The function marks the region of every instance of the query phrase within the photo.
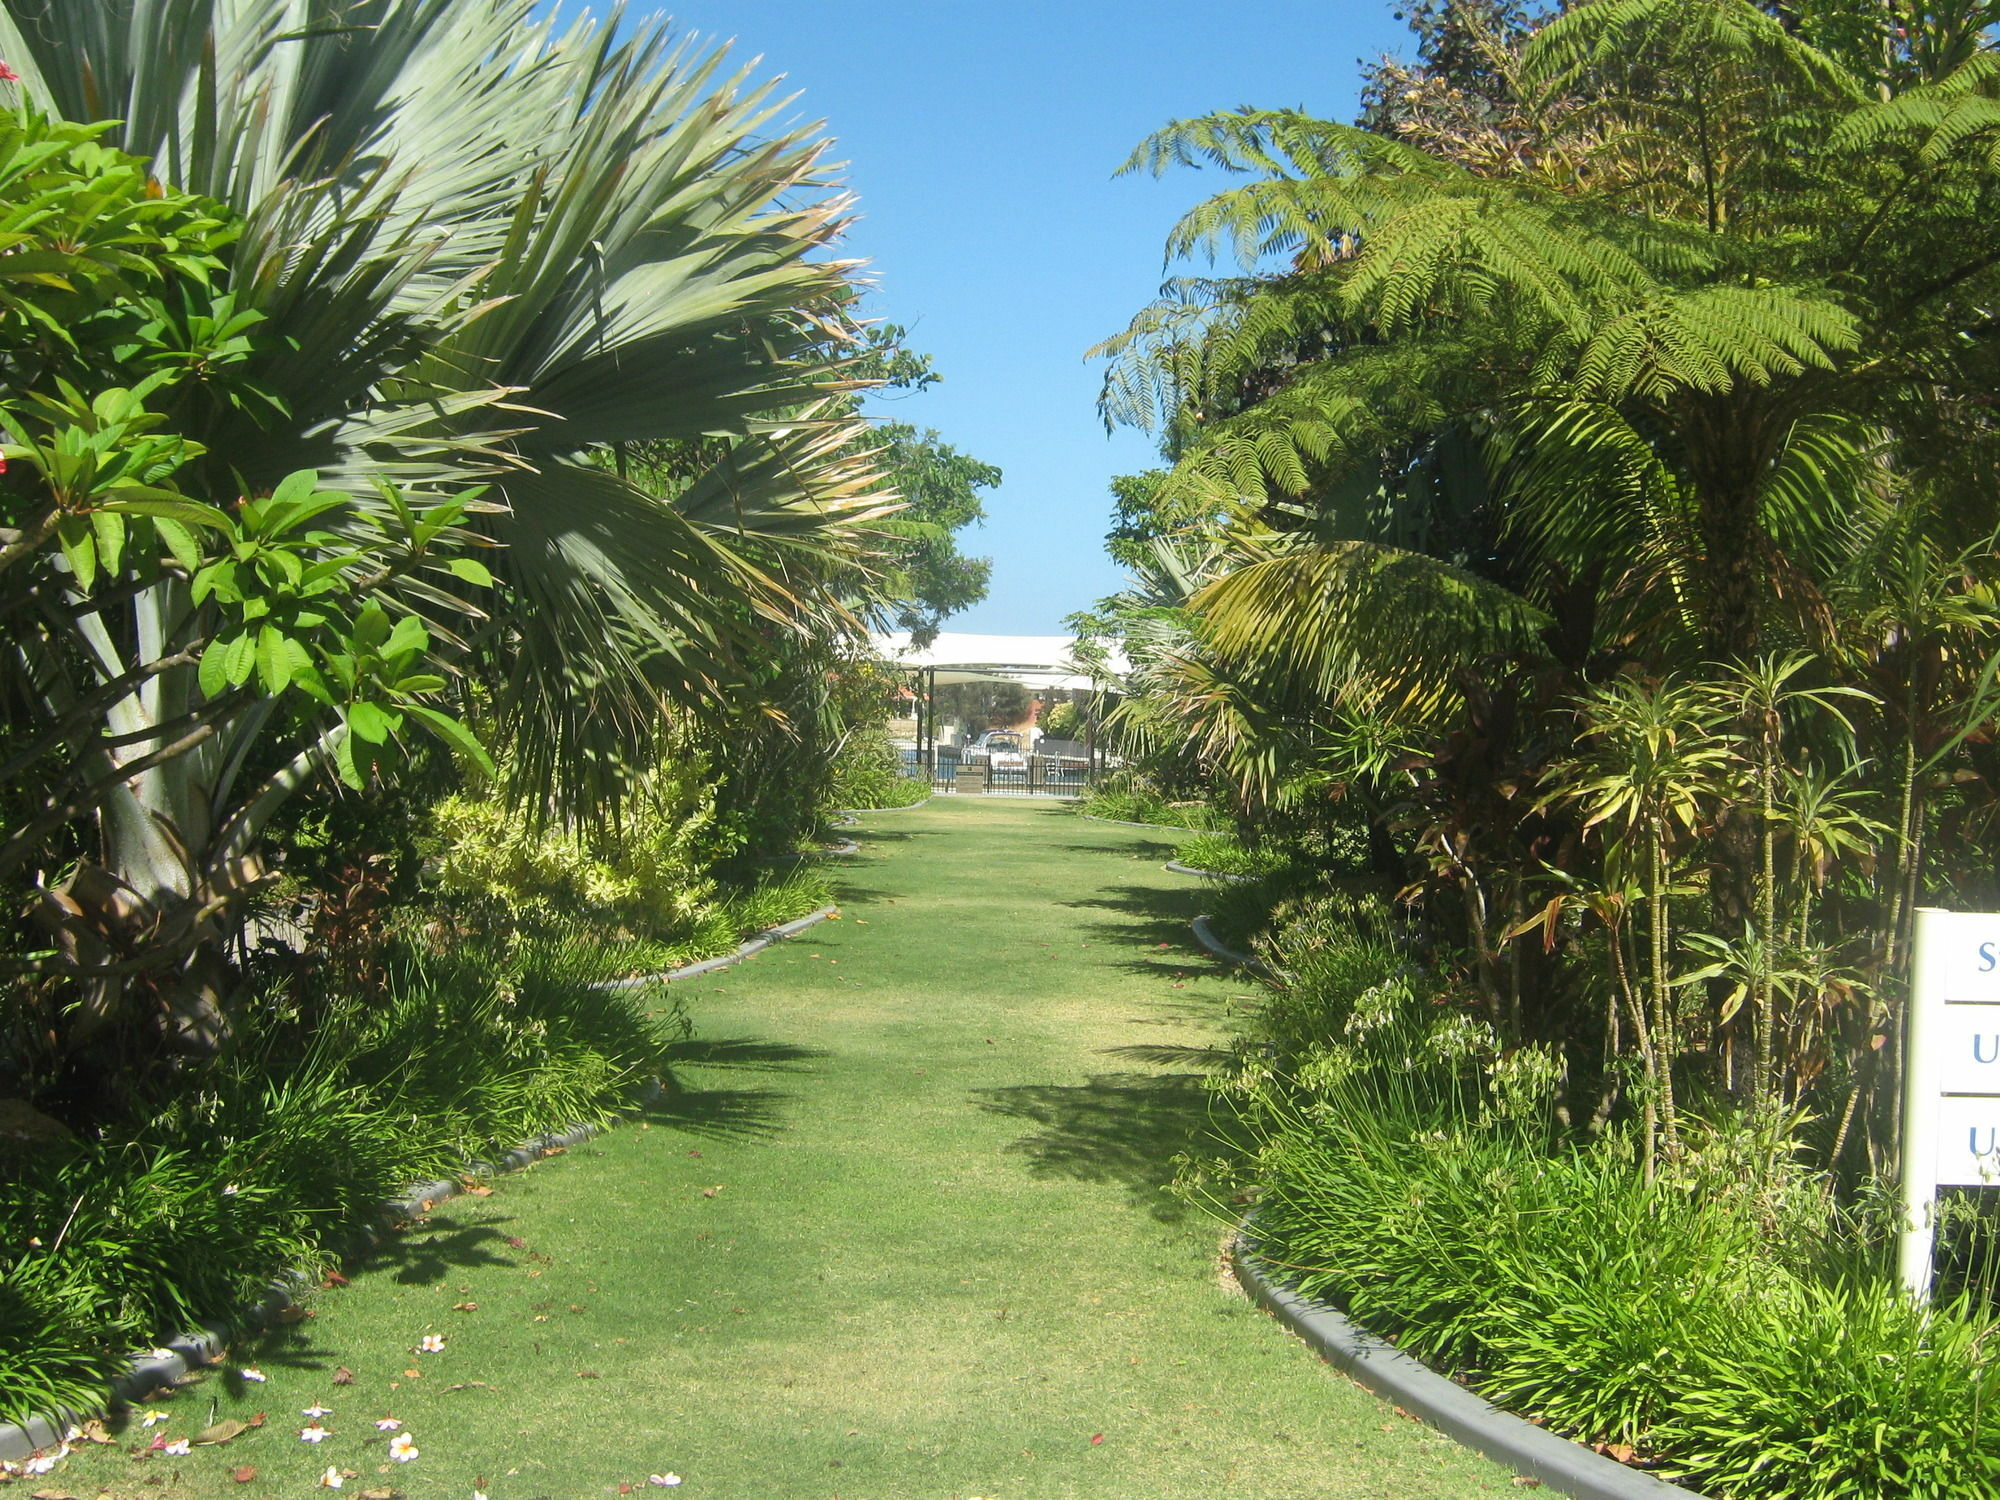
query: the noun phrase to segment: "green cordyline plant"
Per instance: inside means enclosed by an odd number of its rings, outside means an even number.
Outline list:
[[[1648,1013],[1643,1022],[1651,1037],[1642,1150],[1649,1179],[1655,1162],[1655,1110],[1667,1157],[1679,1157],[1680,1143],[1672,1066],[1678,1047],[1671,913],[1674,857],[1683,842],[1707,826],[1739,756],[1721,732],[1727,709],[1708,685],[1668,677],[1655,682],[1621,678],[1592,691],[1578,702],[1579,744],[1576,754],[1550,768],[1543,806],[1575,806],[1586,830],[1603,827],[1609,836],[1608,860],[1637,869],[1646,907]]]
[[[1780,781],[1786,766],[1784,741],[1787,719],[1810,706],[1835,721],[1851,745],[1854,725],[1839,711],[1839,702],[1873,705],[1873,697],[1856,688],[1794,684],[1814,660],[1801,652],[1784,658],[1766,654],[1722,672],[1719,687],[1725,703],[1739,715],[1757,798],[1758,848],[1755,889],[1756,927],[1739,950],[1756,958],[1747,976],[1747,993],[1732,998],[1718,1024],[1728,1025],[1738,1005],[1749,1002],[1753,1019],[1750,1100],[1753,1111],[1762,1113],[1776,1104],[1780,1050],[1776,1019],[1776,957],[1785,935],[1778,918],[1780,883],[1777,853]]]

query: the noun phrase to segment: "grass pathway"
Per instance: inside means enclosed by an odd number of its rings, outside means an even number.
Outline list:
[[[59,1475],[79,1496],[100,1480],[118,1494],[304,1496],[329,1463],[353,1471],[344,1492],[513,1500],[653,1492],[648,1475],[678,1473],[689,1500],[995,1500],[1466,1496],[1515,1492],[1510,1478],[1335,1375],[1217,1279],[1218,1229],[1160,1191],[1176,1151],[1202,1147],[1206,1112],[1198,1071],[1240,986],[1191,953],[1185,925],[1201,893],[1158,867],[1169,850],[1142,831],[1087,823],[1052,805],[941,797],[921,809],[870,816],[860,834],[864,856],[844,863],[843,917],[737,968],[680,986],[698,1032],[678,1068],[685,1090],[658,1113],[439,1210],[254,1356],[269,1382],[204,1381],[173,1402],[175,1435],[220,1416],[269,1411],[270,1424],[225,1446],[136,1464],[107,1450]],[[374,1419],[394,1415],[415,1435],[421,1457],[392,1467]],[[324,1444],[300,1443],[298,1408],[333,1407]],[[415,1352],[425,1333],[445,1336],[443,1352]]]

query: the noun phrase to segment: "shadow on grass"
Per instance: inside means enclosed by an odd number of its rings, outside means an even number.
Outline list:
[[[752,1037],[697,1038],[676,1044],[668,1053],[669,1064],[676,1072],[678,1086],[647,1108],[645,1118],[691,1135],[714,1140],[760,1141],[778,1133],[782,1109],[794,1096],[772,1088],[700,1087],[677,1075],[682,1068],[789,1075],[810,1070],[811,1063],[829,1054],[821,1048]]]
[[[666,1053],[670,1065],[762,1071],[789,1072],[804,1071],[800,1066],[828,1055],[824,1049],[751,1037],[714,1038],[697,1037],[674,1044]]]
[[[849,836],[870,843],[888,843],[905,842],[942,836],[949,831],[940,829],[889,829],[872,827],[865,822],[842,830]]]
[[[422,1285],[443,1279],[453,1270],[484,1266],[511,1266],[517,1263],[520,1246],[511,1242],[505,1227],[512,1219],[500,1218],[472,1222],[440,1209],[405,1228],[382,1236],[371,1248],[355,1258],[353,1273],[391,1271],[397,1283]]]
[[[669,1094],[646,1111],[646,1118],[692,1136],[713,1140],[762,1141],[779,1134],[782,1109],[794,1096],[774,1089],[710,1089],[688,1088]]]
[[[1191,937],[1189,923],[1202,911],[1202,891],[1185,889],[1113,888],[1097,896],[1060,903],[1073,910],[1113,913],[1124,919],[1082,923],[1081,927],[1095,939],[1118,947],[1151,949],[1147,956],[1116,961],[1128,972],[1156,973],[1163,961],[1178,967],[1206,967],[1206,961]]]
[[[1152,1074],[1112,1073],[1097,1075],[1077,1086],[1029,1085],[982,1091],[975,1095],[985,1110],[1039,1126],[1010,1145],[1009,1151],[1025,1157],[1031,1176],[1121,1185],[1135,1206],[1144,1206],[1156,1220],[1175,1223],[1186,1217],[1187,1208],[1166,1192],[1175,1157],[1183,1152],[1212,1153],[1234,1138],[1227,1113],[1215,1109],[1200,1073]]]
[[[1156,1066],[1185,1067],[1213,1071],[1229,1064],[1236,1054],[1226,1048],[1164,1044],[1140,1044],[1100,1049],[1100,1055],[1114,1057],[1126,1061],[1148,1063]]]

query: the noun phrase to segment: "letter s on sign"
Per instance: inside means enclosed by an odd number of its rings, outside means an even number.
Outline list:
[[[1979,971],[1983,973],[1994,971],[1996,964],[1993,941],[1989,941],[1981,944],[1978,949],[1979,963]]]

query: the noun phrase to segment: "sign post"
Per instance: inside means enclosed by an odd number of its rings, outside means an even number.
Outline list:
[[[1902,1281],[1919,1301],[1927,1299],[1931,1284],[1937,1187],[2000,1185],[2000,913],[1954,913],[1922,907],[1915,915],[1912,979],[1906,1017],[1904,1064],[1902,1183],[1905,1219],[1899,1258]]]

